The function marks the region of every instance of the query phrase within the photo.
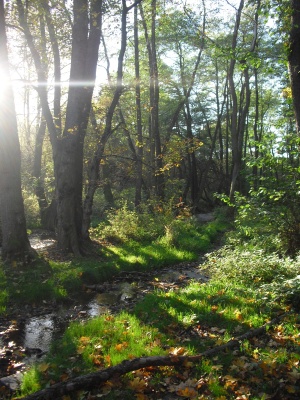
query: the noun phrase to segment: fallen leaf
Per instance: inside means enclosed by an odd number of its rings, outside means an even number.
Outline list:
[[[62,381],[67,381],[65,380],[69,379],[69,375],[67,373],[63,373],[60,377],[61,382]]]
[[[139,400],[148,400],[149,398],[148,396],[142,393],[137,393],[136,395],[136,399]]]
[[[40,372],[46,372],[48,369],[50,365],[47,363],[43,363],[39,364],[39,368],[38,366]]]
[[[289,381],[294,383],[298,380],[300,379],[300,372],[299,372],[294,369],[293,370],[292,372],[288,372],[287,374],[289,378]]]
[[[90,337],[87,337],[84,336],[80,337],[79,341],[82,345],[86,345],[89,344],[90,340],[91,340]]]
[[[186,352],[185,348],[181,347],[171,347],[169,350],[169,354],[179,356],[177,355],[182,355]]]
[[[132,389],[138,392],[143,392],[145,389],[147,385],[146,385],[145,381],[137,377],[130,381],[129,382],[128,386]]]
[[[198,392],[194,389],[190,387],[186,387],[185,389],[180,389],[176,392],[177,394],[178,395],[182,397],[195,398],[198,396]]]

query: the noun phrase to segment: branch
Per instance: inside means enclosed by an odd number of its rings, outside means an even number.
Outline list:
[[[143,1],[141,0],[136,0],[133,4],[127,7],[126,10],[128,12],[133,8],[138,5]]]
[[[197,362],[203,358],[207,358],[215,355],[225,350],[231,349],[239,346],[243,340],[252,338],[264,334],[268,328],[277,323],[283,318],[291,313],[287,312],[278,316],[259,328],[253,329],[238,337],[231,340],[225,344],[209,349],[204,352],[194,356],[153,356],[137,358],[130,360],[126,360],[116,365],[97,372],[86,374],[67,381],[57,383],[52,386],[34,393],[22,399],[25,400],[48,400],[55,399],[79,390],[89,390],[94,387],[96,387],[115,376],[121,376],[125,374],[142,368],[146,368],[152,366],[172,366],[181,365],[188,361],[189,362]]]

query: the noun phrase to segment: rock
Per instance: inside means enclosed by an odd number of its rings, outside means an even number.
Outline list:
[[[214,214],[212,213],[202,213],[198,214],[195,214],[194,217],[198,220],[196,221],[203,222],[210,222],[214,220]]]
[[[19,389],[22,380],[23,374],[19,372],[18,373],[5,377],[1,378],[0,381],[0,387],[3,386],[4,386],[10,390],[10,391],[14,392]]]

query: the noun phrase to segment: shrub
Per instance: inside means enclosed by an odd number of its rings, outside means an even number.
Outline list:
[[[27,226],[29,228],[35,228],[40,227],[40,214],[38,202],[36,196],[24,190],[23,192],[24,204]]]
[[[231,246],[224,246],[223,248],[207,255],[207,262],[204,267],[207,270],[215,277],[221,279],[235,280],[250,285],[260,286],[260,285],[284,279],[291,279],[298,275],[300,270],[300,257],[293,261],[290,257],[281,258],[275,253],[267,254],[260,250],[247,248],[243,250],[240,248],[234,248]]]
[[[126,201],[123,206],[117,210],[108,210],[106,221],[101,223],[95,228],[91,232],[95,237],[104,238],[109,240],[120,241],[122,242],[130,239],[147,242],[152,241],[165,234],[165,227],[169,225],[174,218],[174,216],[169,211],[163,208],[157,208],[150,211],[145,207],[139,210],[139,212],[130,209]]]
[[[298,311],[300,308],[300,274],[290,279],[279,278],[278,280],[274,281],[270,284],[262,285],[260,289],[263,294],[270,300],[277,303],[283,302],[292,304]]]

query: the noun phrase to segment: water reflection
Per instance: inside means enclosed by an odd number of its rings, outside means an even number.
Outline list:
[[[54,319],[53,315],[46,315],[44,316],[31,318],[25,326],[24,333],[24,347],[31,349],[39,349],[43,352],[48,352],[53,336],[53,332],[55,328]]]

